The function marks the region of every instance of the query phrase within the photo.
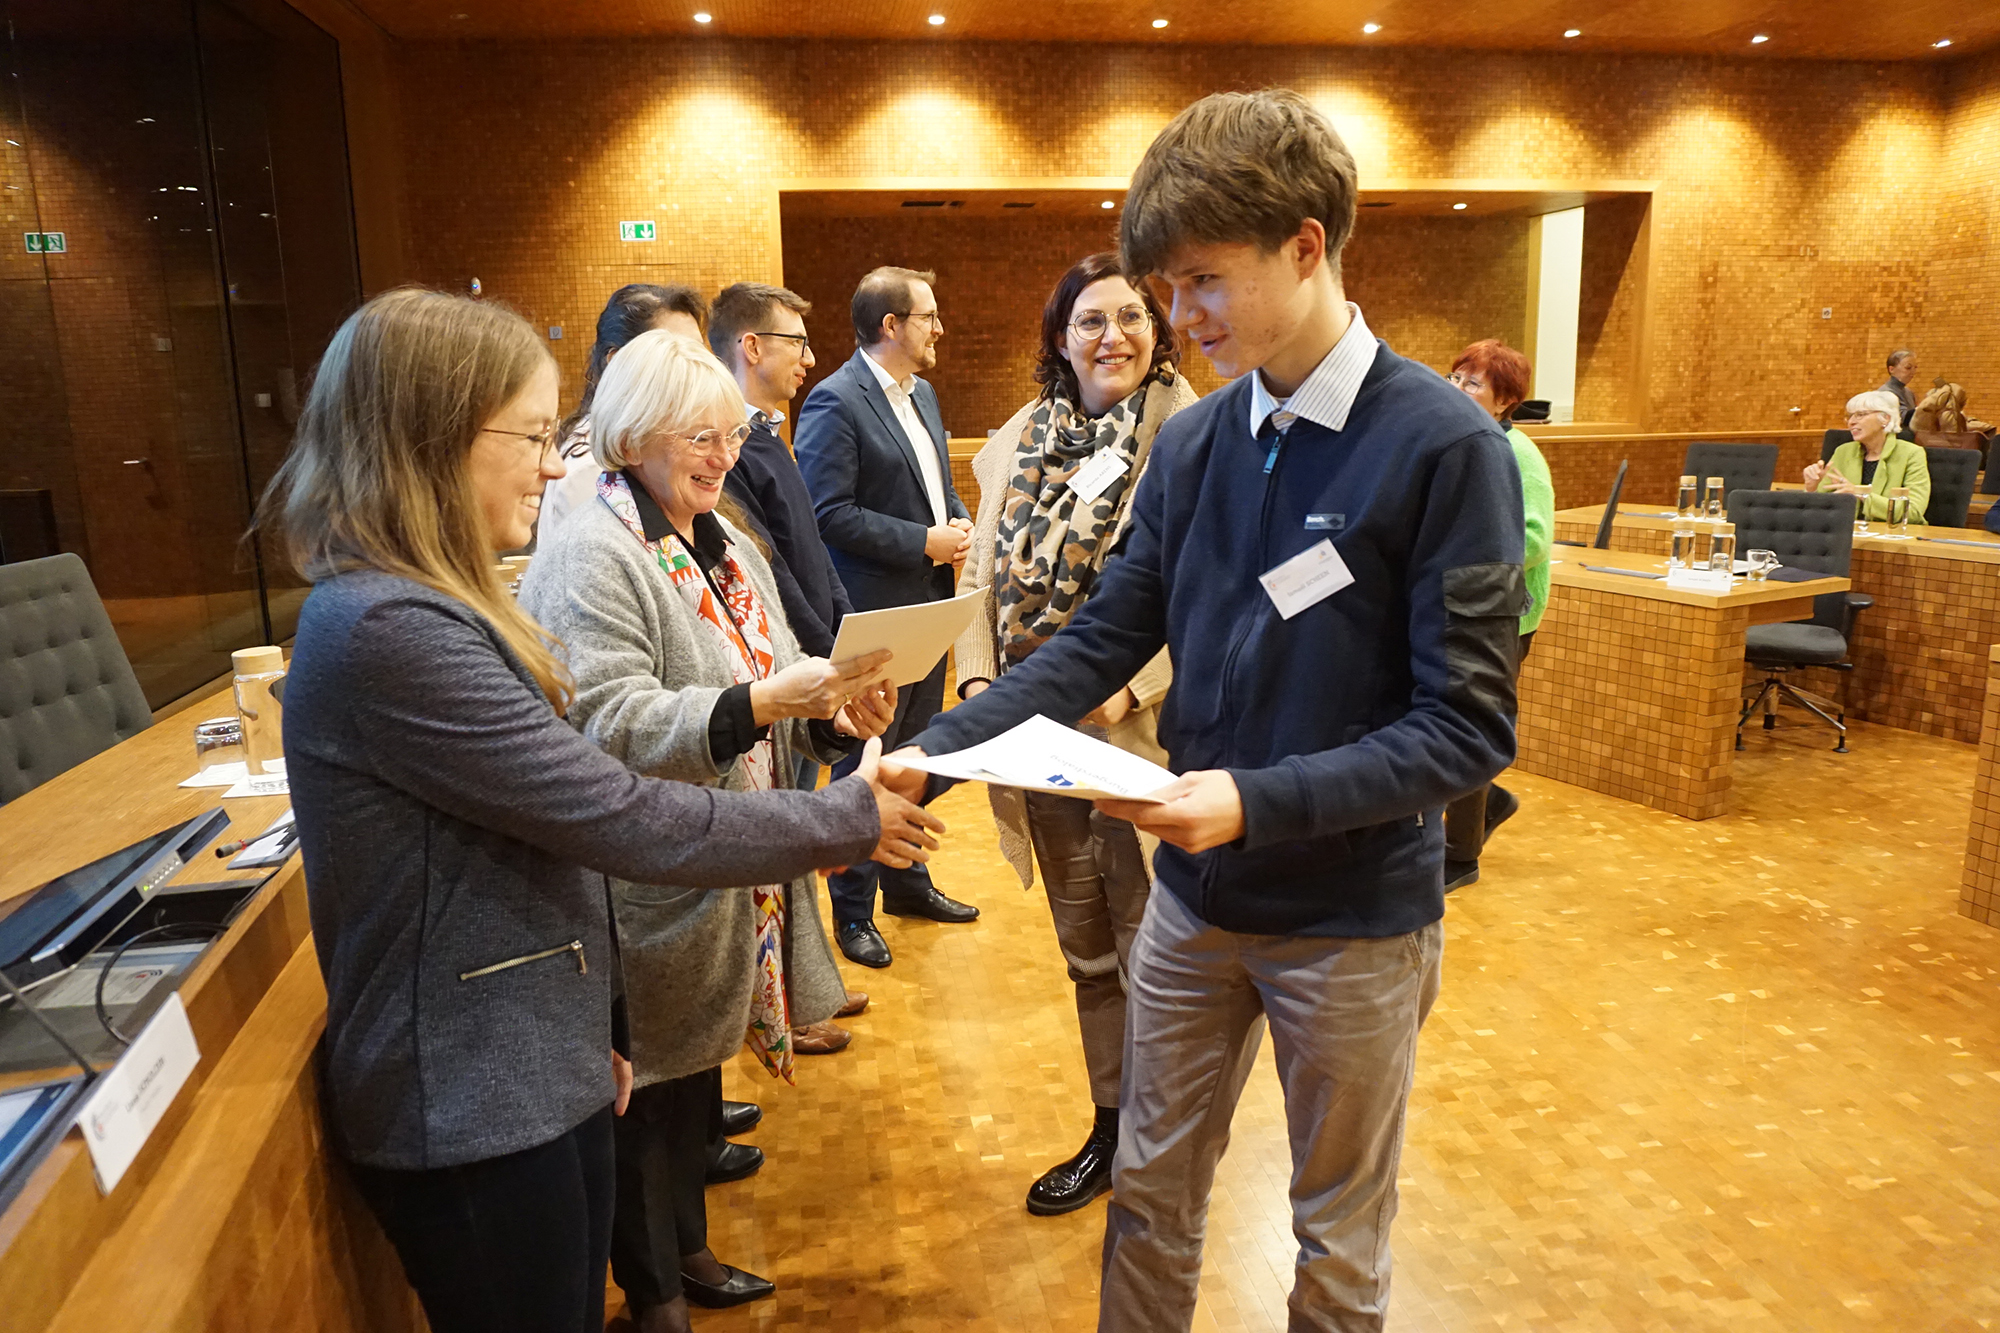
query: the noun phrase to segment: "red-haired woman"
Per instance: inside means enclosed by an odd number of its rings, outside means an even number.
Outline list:
[[[1522,485],[1525,513],[1524,574],[1532,605],[1520,621],[1520,656],[1524,658],[1550,597],[1549,560],[1554,511],[1552,483],[1547,463],[1533,441],[1510,422],[1511,414],[1527,396],[1533,369],[1526,356],[1495,339],[1484,339],[1469,346],[1454,360],[1448,379],[1492,415],[1512,443]],[[1447,893],[1479,879],[1478,856],[1491,832],[1518,810],[1518,799],[1496,783],[1460,798],[1447,808],[1445,887]]]

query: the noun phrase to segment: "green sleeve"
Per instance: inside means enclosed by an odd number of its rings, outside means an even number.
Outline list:
[[[1522,485],[1525,515],[1524,568],[1531,569],[1549,562],[1552,543],[1554,502],[1551,474],[1545,459],[1530,437],[1518,429],[1509,428],[1508,437],[1513,446]]]

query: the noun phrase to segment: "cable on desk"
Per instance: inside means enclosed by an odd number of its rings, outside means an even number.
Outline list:
[[[149,937],[179,931],[206,932],[168,940],[163,942],[185,942],[197,939],[214,940],[226,932],[226,926],[201,922],[177,922],[153,927],[137,933],[118,947],[101,969],[95,988],[94,1006],[98,1020],[108,1034],[122,1046],[130,1046],[131,1039],[118,1030],[111,1020],[104,999],[104,989],[110,973],[128,950]]]

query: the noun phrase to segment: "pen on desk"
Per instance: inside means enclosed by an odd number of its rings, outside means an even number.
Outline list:
[[[215,849],[215,855],[219,858],[226,858],[241,851],[251,843],[252,839],[240,839],[230,842],[217,845]]]

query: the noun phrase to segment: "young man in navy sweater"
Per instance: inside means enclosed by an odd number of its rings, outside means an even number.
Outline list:
[[[1158,727],[1178,777],[1160,805],[1105,802],[1102,808],[1162,838],[1153,894],[1131,953],[1122,1117],[1104,1245],[1100,1329],[1153,1333],[1191,1325],[1209,1195],[1235,1107],[1267,1019],[1290,1124],[1297,1265],[1291,1329],[1380,1330],[1387,1305],[1395,1183],[1418,1032],[1439,989],[1445,804],[1495,777],[1515,754],[1513,664],[1525,594],[1520,483],[1509,445],[1488,416],[1434,373],[1375,340],[1340,285],[1339,254],[1356,218],[1354,161],[1326,118],[1293,92],[1212,95],[1185,110],[1156,138],[1134,176],[1121,222],[1124,265],[1170,307],[1173,326],[1235,382],[1166,422],[1135,498],[1132,528],[1078,617],[986,692],[937,718],[912,744],[937,755],[992,737],[1038,712],[1071,725],[1167,645],[1177,672]],[[908,794],[922,790],[923,776],[905,768],[896,779]]]

